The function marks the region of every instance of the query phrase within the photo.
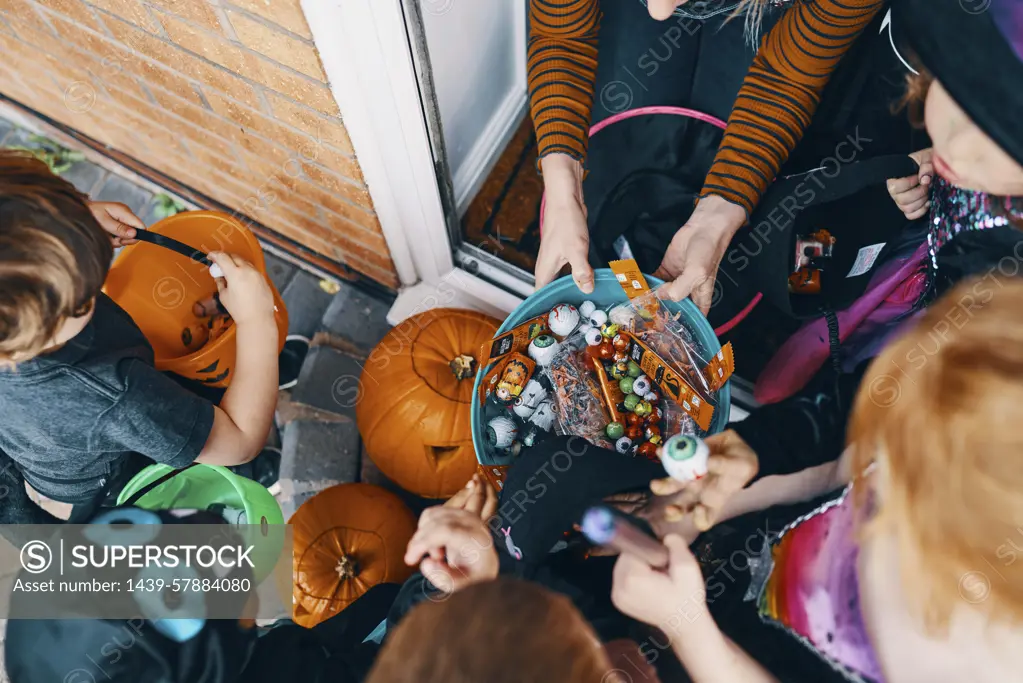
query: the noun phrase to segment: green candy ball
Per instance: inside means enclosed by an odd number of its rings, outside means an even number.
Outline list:
[[[634,361],[629,360],[628,364],[627,375],[633,378],[638,378],[642,374],[642,370],[640,366]]]
[[[634,378],[630,377],[624,377],[619,381],[619,386],[622,392],[627,395],[631,394],[633,390]]]
[[[641,401],[640,397],[635,394],[630,393],[625,396],[624,403],[627,410],[631,411],[635,411],[636,407]]]
[[[606,430],[607,435],[610,439],[615,440],[619,439],[625,434],[625,426],[619,422],[612,422],[607,425]]]

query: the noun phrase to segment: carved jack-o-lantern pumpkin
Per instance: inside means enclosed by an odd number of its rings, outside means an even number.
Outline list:
[[[290,519],[294,538],[293,592],[295,606],[294,619],[300,625],[311,627],[337,614],[375,585],[382,583],[401,583],[415,571],[404,563],[404,552],[416,528],[416,517],[395,494],[370,484],[354,483],[331,486],[304,503]]]
[[[367,359],[360,382],[360,394],[357,410],[358,426],[368,455],[385,475],[408,491],[427,498],[448,498],[462,488],[475,471],[477,462],[471,436],[470,413],[477,356],[482,345],[491,340],[499,327],[499,321],[480,313],[455,309],[439,309],[425,312],[407,320],[390,331]]]

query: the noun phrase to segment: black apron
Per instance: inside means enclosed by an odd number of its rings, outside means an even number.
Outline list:
[[[884,237],[901,228],[906,222],[886,192],[885,179],[913,173],[915,166],[905,155],[929,145],[926,137],[913,130],[905,116],[891,111],[903,94],[907,69],[894,49],[883,11],[854,44],[834,73],[811,125],[746,227],[737,234],[721,268],[709,318],[716,328],[740,315],[761,291],[768,303],[788,316],[803,317],[850,302],[862,293],[873,267],[818,296],[801,295],[794,306],[787,293],[797,234],[827,227],[837,238],[834,272],[854,262],[863,247],[888,242]],[[588,175],[584,184],[591,234],[591,260],[596,266],[618,257],[614,242],[624,235],[644,272],[655,271],[676,231],[687,221],[720,142],[721,131],[712,124],[681,116],[651,114],[617,121],[594,136],[590,143]],[[686,107],[726,119],[754,55],[745,38],[742,19],[711,18],[690,34],[685,30],[694,20],[671,20],[659,24],[627,2],[604,4],[594,122],[626,109],[657,105]],[[664,39],[675,25],[683,31],[678,48]],[[768,12],[764,32],[778,19],[779,11]],[[820,168],[813,177],[799,175]],[[873,265],[884,261],[883,252]]]

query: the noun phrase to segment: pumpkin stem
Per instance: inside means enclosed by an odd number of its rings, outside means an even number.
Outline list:
[[[466,354],[461,354],[450,361],[449,366],[457,380],[464,380],[474,376],[476,372],[476,367],[477,361],[473,356]]]
[[[338,560],[334,568],[341,580],[347,580],[355,578],[359,574],[359,569],[356,560],[348,555],[342,555]]]

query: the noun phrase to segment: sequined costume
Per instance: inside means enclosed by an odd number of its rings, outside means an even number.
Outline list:
[[[881,683],[884,679],[861,613],[858,568],[859,549],[854,536],[854,511],[848,488],[843,495],[800,517],[782,531],[773,543],[767,543],[759,560],[754,562],[753,583],[749,597],[756,598],[761,619],[766,623],[783,629],[826,661],[838,673],[848,681]]]

